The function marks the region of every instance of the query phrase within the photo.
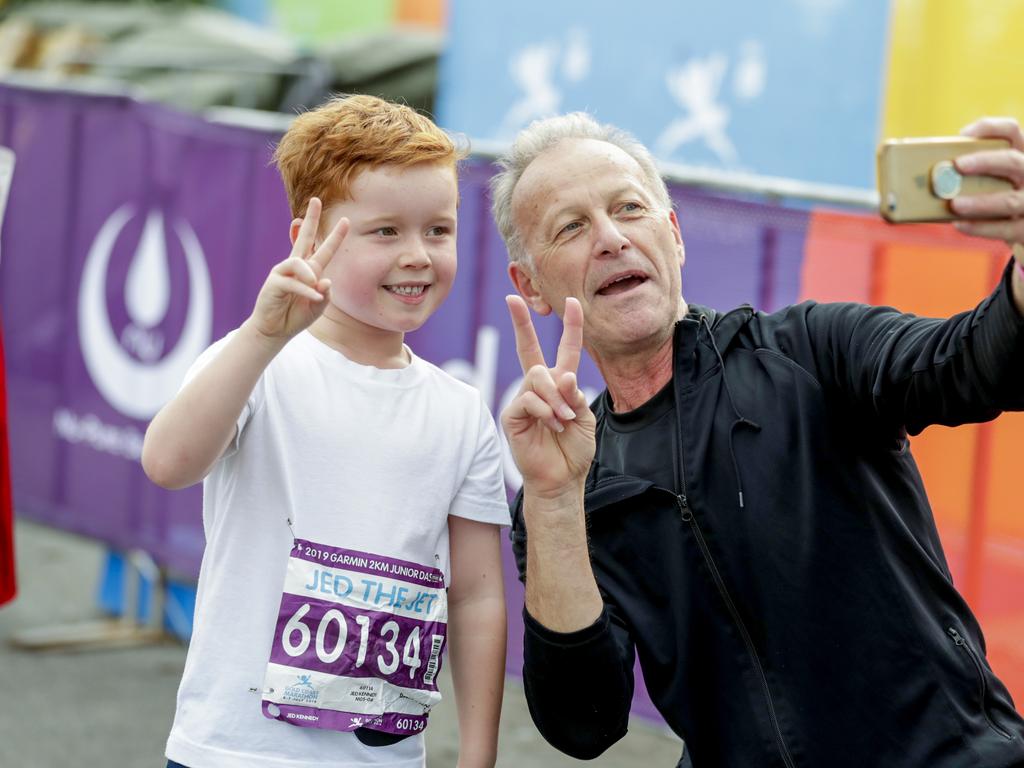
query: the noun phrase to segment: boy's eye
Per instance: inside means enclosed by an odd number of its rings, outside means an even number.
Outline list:
[[[387,237],[392,237],[397,235],[397,228],[388,226],[386,227],[381,227],[375,230],[375,233]]]
[[[449,234],[449,228],[445,226],[436,226],[428,229],[428,235],[436,237],[443,236]]]

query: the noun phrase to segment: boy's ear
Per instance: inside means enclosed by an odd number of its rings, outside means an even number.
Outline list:
[[[536,281],[529,269],[518,262],[511,262],[508,268],[509,276],[517,291],[522,296],[533,311],[540,315],[544,316],[551,313],[552,307],[541,295],[536,285]]]
[[[296,241],[298,233],[303,221],[301,218],[296,218],[292,220],[289,230],[289,235],[292,246]]]

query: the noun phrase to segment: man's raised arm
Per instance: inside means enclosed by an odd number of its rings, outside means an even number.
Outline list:
[[[531,714],[540,732],[555,748],[580,759],[594,758],[625,734],[633,688],[633,645],[624,627],[614,621],[600,594],[590,561],[584,510],[584,486],[595,452],[595,419],[576,380],[582,346],[583,312],[576,298],[566,298],[563,320],[564,328],[554,368],[547,367],[525,302],[517,295],[507,298],[525,381],[518,394],[502,414],[502,425],[523,480],[521,503],[526,532],[524,684]]]

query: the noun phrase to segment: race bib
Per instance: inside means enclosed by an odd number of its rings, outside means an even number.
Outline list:
[[[436,685],[447,628],[447,604],[443,573],[435,567],[297,540],[289,558],[282,599],[264,684],[262,709],[265,716],[298,726],[344,731],[366,728],[401,735],[417,734],[426,727],[428,711],[442,698]]]

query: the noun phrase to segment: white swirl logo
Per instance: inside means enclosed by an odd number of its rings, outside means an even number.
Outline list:
[[[162,212],[155,210],[148,214],[140,241],[129,267],[125,289],[125,304],[130,321],[119,339],[114,334],[106,304],[106,278],[112,251],[122,230],[134,214],[132,206],[126,203],[112,214],[99,231],[88,253],[79,291],[78,318],[80,342],[86,367],[96,387],[109,404],[125,415],[142,420],[149,419],[174,395],[190,365],[210,342],[212,322],[212,287],[204,255],[193,229],[182,219],[173,225],[185,256],[189,280],[189,305],[181,335],[176,346],[163,356],[165,341],[157,326],[166,315],[170,302],[170,284]],[[138,359],[126,352],[133,351]]]

